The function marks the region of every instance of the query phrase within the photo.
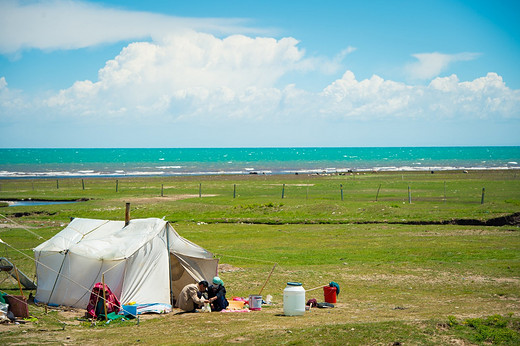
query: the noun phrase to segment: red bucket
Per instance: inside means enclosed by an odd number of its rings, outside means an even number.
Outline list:
[[[325,302],[330,303],[336,303],[336,287],[325,286],[323,287],[324,291],[324,298]]]
[[[9,295],[7,296],[6,296],[8,304],[9,304],[9,309],[14,315],[16,317],[28,318],[29,316],[27,300],[28,299],[22,296]]]

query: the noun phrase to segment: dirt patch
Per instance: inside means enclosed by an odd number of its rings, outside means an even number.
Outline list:
[[[410,236],[424,237],[443,236],[480,236],[497,235],[506,236],[510,235],[512,236],[516,236],[515,233],[508,230],[492,229],[494,230],[476,229],[459,229],[447,231],[443,230],[442,232],[436,231],[425,230],[422,232],[404,232],[403,234]]]
[[[409,274],[370,274],[362,274],[358,275],[354,274],[344,274],[343,279],[348,282],[351,281],[379,282],[387,284],[402,285],[413,285],[420,281],[423,284],[437,285],[440,284],[472,284],[477,283],[481,284],[500,283],[511,284],[516,285],[520,284],[520,279],[516,278],[489,277],[474,275],[468,275],[454,274],[447,272],[435,272],[429,271],[419,275]]]
[[[235,267],[229,264],[228,264],[223,263],[218,265],[218,272],[221,273],[232,272],[241,271],[245,270],[243,268]]]
[[[282,185],[288,186],[305,187],[311,187],[315,185],[316,184],[268,184],[266,185],[273,186],[284,186]]]
[[[6,224],[2,223],[1,225],[0,223],[0,228],[8,228],[12,229],[27,228],[33,228],[35,227],[21,226],[23,225],[13,224],[12,223]]]

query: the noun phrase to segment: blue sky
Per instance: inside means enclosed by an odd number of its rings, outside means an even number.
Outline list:
[[[520,145],[520,1],[201,1],[192,2],[162,1],[20,1],[2,0],[0,4],[0,147],[249,147],[284,146],[388,146]]]

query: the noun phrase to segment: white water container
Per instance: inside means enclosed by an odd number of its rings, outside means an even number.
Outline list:
[[[305,291],[301,283],[295,282],[288,282],[286,287],[284,290],[283,300],[284,308],[284,315],[289,316],[293,316],[304,315],[305,309]]]

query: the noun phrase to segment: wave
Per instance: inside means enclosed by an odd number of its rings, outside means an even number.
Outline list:
[[[178,170],[183,167],[177,166],[161,167],[162,171],[152,170],[115,170],[111,171],[103,170],[96,171],[91,169],[87,170],[69,171],[55,171],[51,170],[45,171],[12,171],[4,170],[0,171],[0,178],[48,178],[71,177],[109,177],[132,176],[185,176],[208,175],[233,175],[266,174],[335,174],[363,172],[388,172],[447,171],[504,170],[520,170],[520,166],[509,161],[507,165],[497,166],[434,166],[426,167],[417,165],[407,166],[376,166],[368,168],[357,168],[353,167],[333,168],[329,167],[282,169],[262,169],[256,170],[252,168],[236,169],[216,169],[202,170],[198,169],[190,170],[185,169],[181,171]]]

